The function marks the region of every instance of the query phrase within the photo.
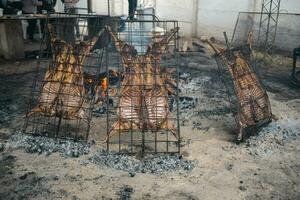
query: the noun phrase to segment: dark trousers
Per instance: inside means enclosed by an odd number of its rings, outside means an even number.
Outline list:
[[[75,17],[74,19],[70,19],[72,20],[71,25],[72,23],[75,28],[77,38],[78,37],[80,36],[80,31],[78,21]],[[73,15],[77,15],[78,14],[78,10],[75,8],[65,8],[64,11],[65,9],[65,13]]]
[[[28,23],[27,32],[29,39],[29,40],[33,40],[34,39],[34,35],[35,29],[37,25],[37,20],[35,19],[28,19],[27,21]],[[23,11],[23,14],[34,14],[32,13],[27,13]]]
[[[129,6],[129,17],[131,20],[134,19],[134,14],[136,10],[137,4],[137,0],[128,0]]]

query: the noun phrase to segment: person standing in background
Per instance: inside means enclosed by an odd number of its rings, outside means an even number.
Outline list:
[[[44,4],[40,1],[36,0],[22,0],[23,5],[22,12],[24,14],[35,14],[37,12],[37,8],[38,6],[42,6]],[[27,20],[28,22],[27,33],[29,37],[29,40],[33,41],[34,39],[34,32],[37,24],[37,20],[35,19],[29,19]]]
[[[128,13],[129,17],[130,20],[134,20],[134,16],[137,6],[137,0],[128,0],[129,5],[129,9]]]
[[[78,0],[62,0],[62,1],[64,4],[64,9],[65,13],[69,14],[74,15],[78,14],[78,9],[77,11],[76,4],[80,1]],[[75,21],[74,20],[75,25],[74,23],[76,34],[77,38],[78,37],[80,36],[80,32],[78,23],[76,19],[74,19]]]

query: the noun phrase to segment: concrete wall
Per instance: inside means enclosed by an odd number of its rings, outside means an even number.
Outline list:
[[[214,35],[218,39],[223,39],[223,31],[227,32],[230,37],[233,32],[234,28],[239,12],[261,12],[261,0],[213,0],[215,1],[207,0],[199,0],[198,13],[198,19],[197,34],[198,36],[205,35]],[[287,13],[300,13],[300,0],[281,0],[280,12]],[[250,23],[244,25],[245,27],[252,26],[250,19],[244,23]]]
[[[64,6],[61,0],[57,0],[57,2],[55,8],[56,12],[64,12]],[[77,5],[78,8],[87,8],[87,0],[79,0],[79,1]],[[85,12],[84,12],[82,13],[87,13]]]
[[[239,12],[242,11],[252,12],[257,10],[259,3],[257,2],[261,0],[226,0],[228,1],[220,0],[216,0],[212,1],[206,0],[199,0],[198,13],[198,18],[197,35],[200,36],[204,35],[206,36],[210,36],[212,35],[218,39],[223,39],[223,32],[226,31],[229,36],[232,35],[234,26]]]
[[[193,19],[194,4],[194,0],[183,0],[185,1],[179,0],[173,0],[169,1],[163,0],[156,0],[156,14],[159,19],[161,19],[178,20],[179,22],[180,31],[182,35],[188,36],[192,35],[194,25],[195,26],[196,26],[195,22]]]
[[[181,29],[181,33],[187,36],[213,36],[219,40],[224,41],[223,32],[226,31],[229,39],[231,39],[239,12],[260,12],[262,0],[190,0],[184,1],[170,0],[172,1],[157,0],[156,3],[157,16],[164,18],[171,18],[183,21]],[[279,49],[290,51],[294,48],[300,46],[300,15],[281,14],[279,17],[277,33],[275,44]],[[260,16],[259,14],[254,14],[252,15],[247,15],[239,21],[237,29],[237,38],[236,43],[240,44],[246,40],[249,31],[254,31],[254,40],[256,41],[258,37],[258,33]],[[300,13],[300,0],[281,0],[280,13]],[[199,9],[195,9],[196,6]]]
[[[230,39],[232,36],[239,12],[260,12],[262,0],[181,0],[139,0],[139,2],[145,5],[150,4],[154,6],[158,18],[162,19],[179,20],[180,32],[182,36],[213,36],[219,40],[223,40],[223,32],[226,31]],[[281,48],[292,48],[299,43],[300,27],[299,25],[300,21],[299,16],[286,15],[281,15],[279,19],[278,34],[276,45]],[[237,32],[237,41],[243,41],[247,35],[248,31],[254,31],[254,34],[257,34],[259,19],[258,15],[250,15],[239,21]],[[128,9],[128,0],[111,0],[110,10],[110,14],[114,16],[119,15],[127,15]],[[282,0],[280,10],[283,13],[300,13],[300,0]],[[98,14],[107,14],[107,0],[92,0],[93,9]]]

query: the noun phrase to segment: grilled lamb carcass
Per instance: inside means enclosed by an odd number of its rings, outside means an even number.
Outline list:
[[[248,43],[247,45],[240,48],[232,49],[228,50],[218,49],[210,42],[207,40],[203,40],[206,42],[213,48],[216,54],[224,64],[227,68],[232,79],[234,89],[237,100],[238,107],[237,112],[238,110],[237,119],[239,127],[238,141],[242,141],[245,129],[251,127],[258,127],[268,123],[272,120],[273,114],[272,116],[271,108],[268,96],[266,92],[260,83],[257,77],[253,71],[251,65],[248,60],[250,60],[251,52],[251,42],[250,40],[251,34],[249,34]]]
[[[108,32],[109,32],[117,50],[120,54],[122,58],[122,64],[125,72],[124,77],[121,83],[121,96],[119,100],[117,109],[119,120],[112,125],[112,128],[109,132],[106,141],[118,132],[125,132],[131,129],[134,130],[154,131],[161,130],[168,130],[178,139],[177,132],[168,118],[169,113],[168,104],[168,91],[164,84],[165,80],[162,76],[160,68],[161,56],[164,52],[168,44],[174,35],[178,32],[178,28],[173,30],[165,37],[161,41],[150,44],[145,55],[137,55],[136,51],[134,47],[116,38],[108,26],[107,28]]]
[[[53,61],[54,67],[47,70],[40,90],[41,95],[38,99],[38,105],[28,114],[30,115],[37,113],[47,116],[55,116],[67,119],[75,119],[84,117],[84,111],[82,107],[84,102],[85,97],[84,80],[82,70],[84,60],[99,38],[104,31],[104,29],[100,31],[89,41],[77,43],[73,45],[66,42],[66,41],[57,39],[57,37],[54,28],[50,23],[48,26],[53,54]]]

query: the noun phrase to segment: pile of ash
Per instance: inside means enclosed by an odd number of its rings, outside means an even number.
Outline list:
[[[131,198],[131,196],[134,191],[134,190],[131,186],[127,185],[126,185],[122,187],[121,187],[119,191],[115,194],[118,195],[119,199],[124,200],[130,200]]]
[[[103,115],[107,113],[107,107],[106,106],[103,106],[99,107],[93,110],[93,116],[96,117],[103,117]]]
[[[198,103],[198,98],[194,97],[179,97],[179,109],[181,110],[190,109],[194,109]]]
[[[83,142],[76,142],[67,140],[50,138],[42,136],[30,135],[29,135],[22,133],[23,132],[19,130],[12,134],[5,144],[5,146],[8,150],[10,148],[14,149],[19,148],[24,148],[27,153],[36,153],[48,155],[57,152],[63,157],[78,157],[85,154],[88,154],[90,149],[90,144]]]
[[[283,150],[285,146],[286,145],[295,140],[299,140],[300,138],[300,125],[296,120],[294,121],[279,121],[270,123],[269,125],[261,129],[257,136],[253,136],[246,140],[246,144],[247,148],[246,149],[249,154],[255,157],[262,157],[271,155],[278,152],[279,151]]]
[[[176,171],[177,170],[191,171],[194,167],[193,161],[185,160],[181,156],[175,155],[161,155],[157,154],[151,155],[147,155],[142,159],[138,159],[134,157],[128,155],[112,153],[108,153],[103,150],[101,150],[91,157],[89,159],[90,162],[100,166],[104,166],[118,170],[127,171],[129,174],[129,176],[133,176],[137,173],[143,173],[160,174],[164,172]]]
[[[198,103],[198,98],[194,97],[192,97],[182,96],[178,98],[178,103],[180,111],[181,110],[185,110],[194,109]],[[172,97],[170,97],[169,100],[170,111],[172,112],[177,105],[176,104],[176,100]]]
[[[200,89],[203,88],[207,88],[205,87],[211,84],[211,77],[207,76],[204,76],[193,78],[192,77],[190,74],[185,73],[180,76],[179,87],[180,90],[186,92],[195,92]]]

